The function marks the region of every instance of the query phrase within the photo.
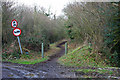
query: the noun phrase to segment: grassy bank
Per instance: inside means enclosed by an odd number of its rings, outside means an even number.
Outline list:
[[[104,73],[112,75],[114,72],[109,70],[106,70],[102,69],[104,70],[96,69],[98,70],[92,69],[79,69],[74,71],[78,72],[91,73],[96,72],[102,74],[106,74]]]
[[[63,65],[70,66],[87,67],[108,67],[108,65],[106,65],[104,61],[99,54],[96,54],[92,53],[92,48],[89,46],[81,46],[83,47],[69,48],[68,50],[68,54],[63,56],[59,59],[59,63]]]
[[[33,59],[25,60],[27,59],[20,59],[8,60],[2,60],[5,61],[14,63],[25,64],[33,64],[37,63],[42,62],[48,59],[47,56],[46,58],[42,58],[38,59],[34,60],[36,59],[31,60]]]

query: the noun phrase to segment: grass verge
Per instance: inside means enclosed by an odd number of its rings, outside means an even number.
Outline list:
[[[70,48],[67,55],[65,55],[58,59],[60,60],[58,62],[63,65],[67,66],[71,66],[84,67],[100,67],[105,68],[103,67],[107,67],[109,66],[104,63],[106,62],[104,62],[99,54],[94,53],[90,52],[92,51],[92,48],[89,46],[84,46],[82,47],[78,47],[74,49],[72,49]]]
[[[91,73],[96,72],[102,74],[109,74],[111,75],[115,72],[108,70],[101,69],[103,70],[95,69],[79,69],[74,71],[78,72]]]
[[[50,49],[46,52],[44,52],[44,58],[41,57],[41,52],[30,51],[29,55],[24,54],[20,55],[19,54],[20,58],[18,59],[11,59],[10,57],[12,57],[12,55],[9,56],[9,58],[10,59],[5,59],[1,61],[5,62],[3,61],[8,62],[16,63],[23,64],[34,64],[38,63],[43,62],[49,59],[49,55],[50,56],[56,53],[60,48],[56,47],[56,43],[52,44],[50,44]],[[16,52],[15,54],[17,54]]]
[[[5,61],[14,63],[23,64],[35,64],[41,62],[42,62],[48,59],[49,58],[40,58],[42,59],[30,60],[32,59],[28,60],[19,59],[11,60],[2,60]]]

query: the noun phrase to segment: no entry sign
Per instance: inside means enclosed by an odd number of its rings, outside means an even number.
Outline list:
[[[20,36],[21,34],[21,29],[17,28],[16,27],[13,31],[13,35],[16,36]]]
[[[15,28],[18,26],[18,22],[14,19],[13,21],[12,19],[11,25],[14,29]]]

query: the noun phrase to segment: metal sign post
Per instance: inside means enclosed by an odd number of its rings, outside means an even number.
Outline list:
[[[15,20],[12,20],[11,25],[13,29],[14,27],[13,31],[13,35],[17,37],[20,49],[21,53],[22,54],[23,54],[20,42],[20,38],[19,37],[21,34],[21,29],[17,28],[18,24],[17,20],[13,19]]]
[[[20,42],[19,36],[17,36],[18,41],[21,53],[22,54],[23,54]]]
[[[20,38],[19,37],[21,34],[21,29],[17,28],[16,27],[13,31],[13,35],[17,37],[20,49],[21,53],[22,54],[23,54],[20,42]]]

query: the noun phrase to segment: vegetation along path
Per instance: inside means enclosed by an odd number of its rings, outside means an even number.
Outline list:
[[[41,63],[34,64],[30,65],[26,64],[19,64],[15,63],[3,62],[2,68],[3,74],[2,73],[3,77],[4,78],[63,78],[67,77],[65,78],[69,77],[73,78],[76,77],[74,72],[69,71],[71,70],[71,69],[67,67],[65,67],[61,65],[58,63],[57,62],[58,58],[62,56],[63,54],[64,56],[64,47],[60,46],[62,45],[66,42],[63,42],[59,44],[56,46],[61,48],[60,51],[59,51],[55,54],[49,57],[51,58],[49,59],[48,60]]]
[[[65,51],[63,46],[61,46],[65,44],[65,42],[63,42],[59,44],[58,43],[57,47],[61,48],[60,51],[59,51],[55,54],[49,57],[51,58],[46,61],[40,63],[34,64],[19,64],[15,63],[3,62],[2,69],[3,75],[2,73],[3,78],[74,78],[83,77],[82,75],[85,73],[81,73],[75,72],[75,69],[81,69],[77,67],[78,68],[72,67],[68,67],[61,65],[58,63],[57,62],[58,58],[62,56],[62,54],[63,56]],[[104,76],[99,74],[96,76],[100,75],[98,76]],[[95,73],[93,74],[98,74],[96,73]],[[82,69],[84,69],[83,67]],[[88,73],[87,75],[89,75]],[[118,76],[117,78],[119,78]]]

